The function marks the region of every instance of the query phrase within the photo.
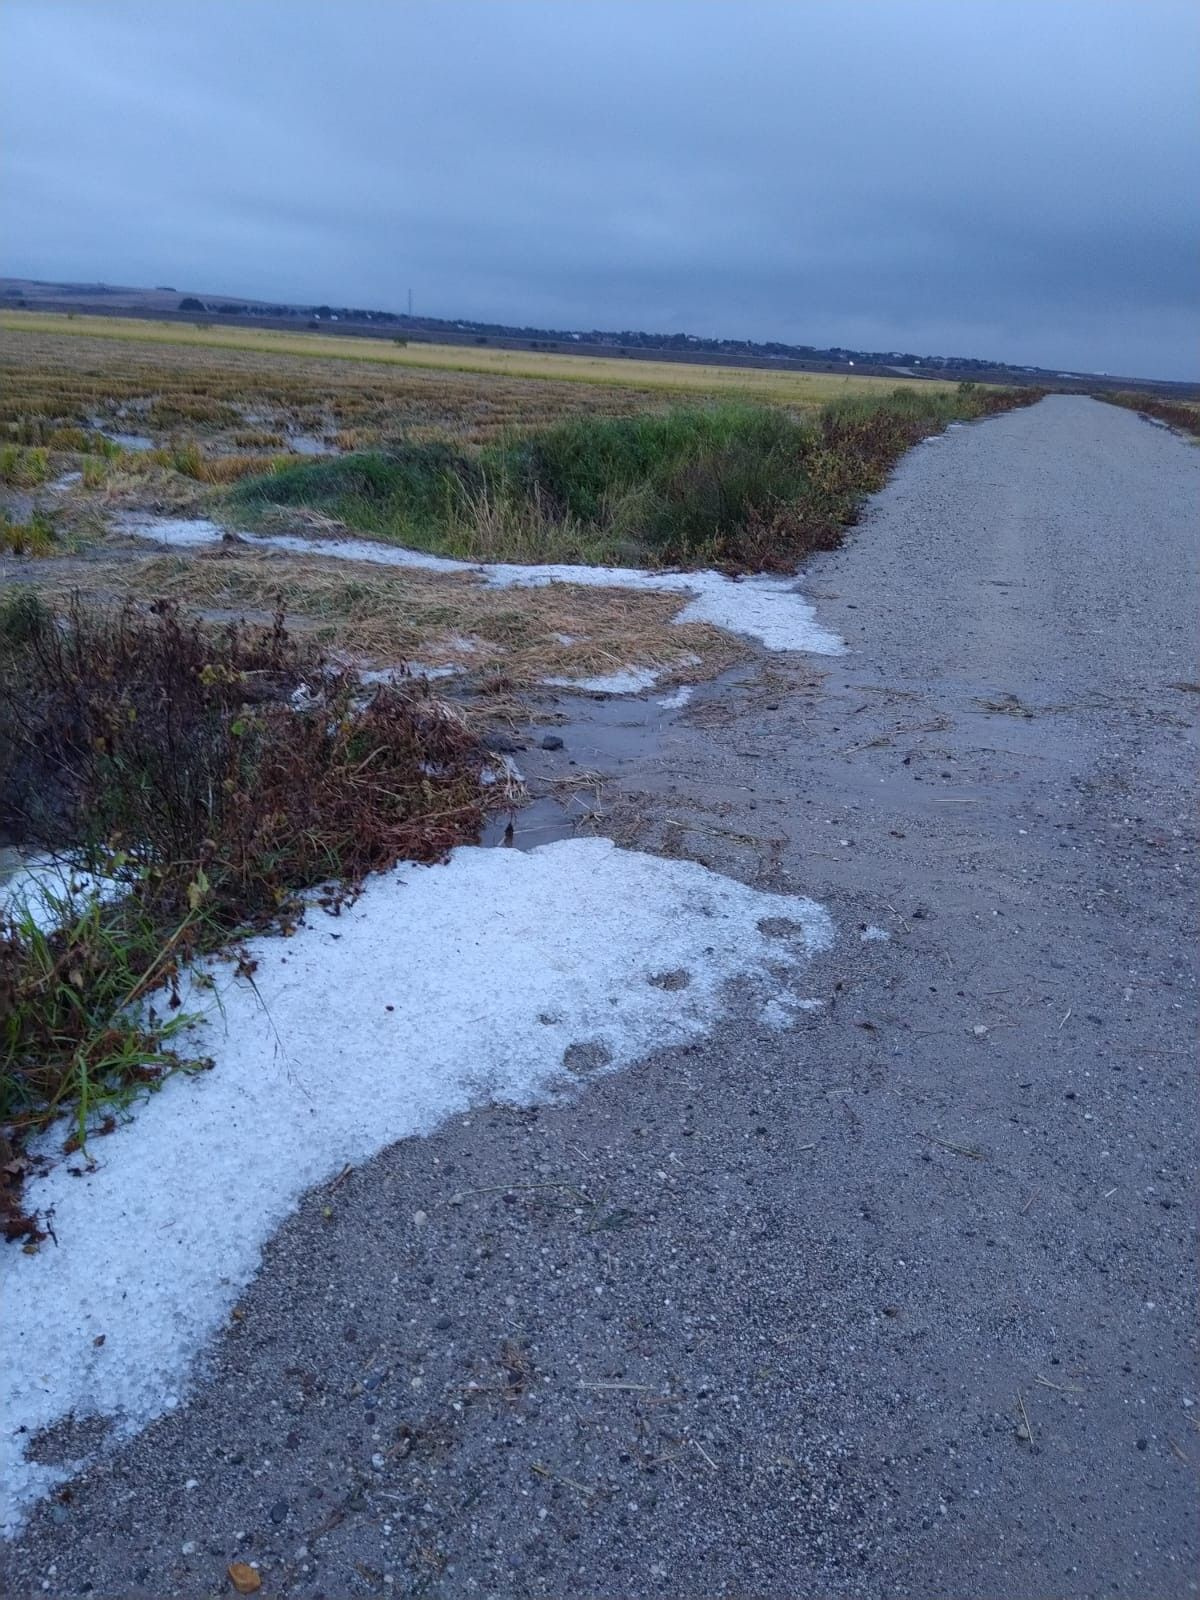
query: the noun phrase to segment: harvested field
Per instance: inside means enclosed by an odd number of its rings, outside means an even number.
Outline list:
[[[783,648],[808,647],[800,597],[776,603],[760,589],[736,594],[712,571],[699,587],[718,594],[719,606],[679,626],[687,600],[678,583],[646,584],[631,570],[607,586],[601,567],[792,573],[803,554],[837,543],[860,502],[914,439],[1025,399],[1008,391],[692,367],[481,350],[462,371],[463,352],[344,339],[13,313],[0,316],[0,515],[0,560],[59,604],[71,593],[174,600],[198,615],[264,617],[282,603],[293,627],[353,660],[461,670],[468,682],[523,691],[554,680],[630,683],[711,675],[744,648],[711,622]],[[548,565],[543,577],[506,590],[498,576],[419,572],[243,546],[177,556],[105,558],[123,514],[219,518],[226,526],[334,541],[347,530],[469,561]]]
[[[482,375],[491,379],[546,380],[596,387],[753,398],[814,407],[850,393],[888,393],[902,383],[917,389],[952,390],[955,385],[934,380],[878,378],[672,362],[584,356],[544,351],[519,351],[479,346],[475,348],[345,337],[324,333],[295,333],[253,328],[209,327],[132,319],[8,311],[0,315],[0,329],[13,333],[124,341],[142,346],[249,352],[314,359],[319,362],[346,361],[356,365]]]
[[[146,601],[171,599],[214,620],[230,616],[268,617],[278,605],[284,607],[291,628],[347,659],[375,667],[409,662],[426,669],[456,668],[480,684],[500,674],[512,690],[531,690],[548,678],[591,679],[631,667],[651,669],[666,683],[710,677],[738,657],[741,648],[727,632],[705,624],[673,621],[688,601],[684,594],[554,583],[534,588],[494,588],[469,573],[438,573],[228,546],[198,553],[93,562],[33,579],[41,593],[62,603],[85,582],[90,593]]]

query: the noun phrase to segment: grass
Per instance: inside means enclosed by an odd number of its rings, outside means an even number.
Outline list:
[[[206,331],[173,324],[0,313],[0,475],[32,487],[54,473],[79,470],[85,490],[113,506],[200,507],[208,491],[284,465],[307,465],[310,458],[282,451],[279,442],[308,434],[361,454],[400,452],[424,445],[474,461],[483,451],[502,452],[514,437],[634,418],[644,433],[654,416],[681,410],[775,408],[794,420],[813,415],[833,398],[881,398],[905,390],[900,382],[743,369],[581,358],[534,351],[518,371],[508,352],[478,351],[487,371],[437,365],[437,351],[361,340],[285,335],[263,330],[226,330],[230,338],[214,344]],[[502,548],[528,559],[622,559],[623,534],[541,514],[539,496],[556,486],[544,483],[532,497],[498,493],[493,473],[485,480],[469,474],[455,524],[456,548],[468,557]],[[125,452],[96,429],[150,435],[156,449]],[[925,404],[952,388],[915,380],[906,387]],[[380,499],[376,486],[357,507],[360,525],[372,527],[367,503]],[[624,514],[633,517],[636,497],[625,494]]]
[[[13,310],[0,313],[0,329],[10,332],[126,341],[142,345],[161,345],[347,361],[368,365],[479,374],[495,378],[553,379],[557,382],[724,395],[741,395],[807,405],[820,404],[849,392],[888,392],[902,380],[919,389],[954,387],[923,379],[904,380],[620,358],[417,343],[400,346],[390,340],[223,326],[198,327],[190,324],[80,315],[70,319],[62,314]]]
[[[886,395],[835,402],[810,418],[772,407],[730,403],[611,418],[568,418],[544,428],[513,432],[474,451],[442,442],[408,443],[391,450],[288,465],[239,483],[229,502],[235,518],[261,525],[298,508],[401,544],[472,559],[621,563],[690,567],[711,565],[740,570],[787,570],[808,552],[836,545],[865,495],[881,487],[896,460],[917,440],[955,420],[973,418],[1030,401],[1032,392],[985,390],[966,383],[951,391],[894,390]]]
[[[688,596],[556,583],[533,588],[492,588],[468,573],[436,573],[235,547],[89,565],[89,583],[115,600],[172,600],[216,617],[265,619],[280,604],[286,609],[291,629],[341,659],[375,666],[417,661],[428,668],[453,667],[464,673],[464,686],[493,685],[498,677],[515,693],[534,689],[549,677],[585,679],[633,666],[657,669],[666,681],[711,676],[739,657],[740,647],[725,633],[707,624],[674,622]],[[59,609],[70,600],[70,579],[65,586],[42,585],[40,591]],[[480,710],[490,715],[491,699]]]
[[[30,557],[46,557],[62,553],[62,546],[55,529],[53,520],[45,513],[35,508],[27,520],[18,522],[0,512],[0,554],[6,553]]]
[[[14,444],[0,445],[0,484],[11,487],[26,488],[40,487],[50,476],[50,461],[48,448],[40,447],[27,447]]]
[[[453,844],[474,836],[502,788],[483,782],[488,758],[465,725],[414,684],[378,689],[365,701],[355,675],[330,665],[287,633],[280,613],[269,627],[211,629],[186,621],[171,603],[96,608],[74,601],[57,615],[27,589],[18,589],[0,607],[0,823],[18,842],[59,853],[84,883],[105,881],[110,893],[62,890],[57,929],[47,932],[22,908],[0,914],[0,1121],[8,1147],[0,1176],[8,1235],[36,1242],[39,1225],[19,1208],[23,1140],[71,1107],[73,1149],[135,1096],[187,1064],[176,1052],[182,982],[189,963],[255,927],[292,924],[302,914],[298,892],[330,881],[346,886],[401,859],[436,860]]]
[[[1094,398],[1134,410],[1143,415],[1165,422],[1169,426],[1194,438],[1200,438],[1200,403],[1166,400],[1156,396],[1136,391],[1124,391],[1112,393],[1103,392],[1095,394]]]

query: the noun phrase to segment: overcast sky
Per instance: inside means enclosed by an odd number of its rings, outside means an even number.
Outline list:
[[[0,272],[403,310],[410,286],[418,312],[564,327],[638,328],[949,354],[1160,377],[1200,377],[1197,337],[1200,4],[1168,0],[472,0],[0,0]]]

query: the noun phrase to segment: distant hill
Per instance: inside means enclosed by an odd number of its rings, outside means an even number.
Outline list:
[[[985,358],[800,345],[629,330],[571,330],[419,316],[359,307],[281,303],[163,287],[141,288],[92,283],[56,283],[0,277],[0,308],[7,306],[188,321],[203,317],[206,322],[336,331],[343,336],[404,337],[411,341],[555,351],[595,355],[806,371],[854,371],[866,375],[938,378],[1087,390],[1136,388],[1181,397],[1200,396],[1200,384],[1018,366]]]

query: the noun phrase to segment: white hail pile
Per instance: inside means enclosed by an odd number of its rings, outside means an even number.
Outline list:
[[[441,868],[406,865],[371,880],[357,902],[336,919],[316,910],[293,938],[259,938],[254,985],[214,966],[218,996],[199,986],[184,1003],[206,1013],[191,1046],[217,1063],[209,1074],[171,1080],[112,1135],[91,1142],[95,1170],[74,1177],[78,1156],[29,1181],[26,1203],[52,1219],[57,1241],[28,1256],[14,1247],[0,1253],[0,1291],[7,1321],[0,1361],[2,1524],[12,1532],[35,1500],[86,1463],[51,1468],[25,1453],[40,1431],[68,1418],[111,1418],[116,1439],[178,1405],[200,1354],[258,1269],[262,1248],[307,1190],[403,1138],[428,1133],[450,1115],[487,1100],[527,1103],[561,1094],[577,1083],[564,1066],[570,1046],[583,1044],[612,1071],[707,1033],[731,1006],[735,984],[754,1015],[774,999],[786,1013],[792,975],[833,939],[829,915],[807,898],[762,893],[691,863],[620,850],[604,839],[573,839],[528,852],[462,847]]]

